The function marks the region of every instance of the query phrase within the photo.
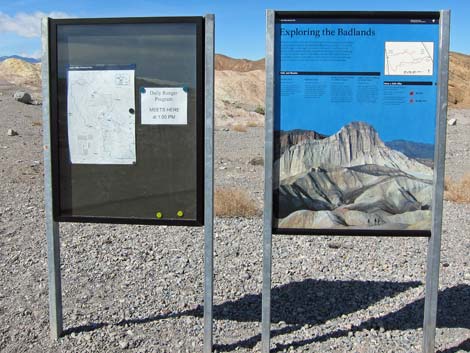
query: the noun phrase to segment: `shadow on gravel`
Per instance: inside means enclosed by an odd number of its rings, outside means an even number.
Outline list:
[[[301,282],[293,282],[272,289],[272,323],[284,322],[286,326],[278,329],[271,330],[272,337],[287,334],[299,330],[305,325],[321,325],[327,321],[368,307],[386,297],[392,297],[411,288],[419,287],[422,283],[417,281],[405,282],[342,281],[331,281],[307,279]],[[249,294],[238,300],[224,303],[214,307],[214,319],[219,320],[231,320],[243,322],[250,321],[259,322],[261,317],[261,294]],[[261,334],[230,344],[214,346],[219,351],[232,351],[238,347],[253,348],[261,339]],[[194,314],[200,316],[203,312],[199,308],[199,312]]]
[[[91,323],[87,325],[83,325],[75,327],[70,328],[63,331],[63,336],[69,335],[73,333],[77,333],[90,332],[103,327],[108,326],[108,324],[106,323]]]
[[[386,297],[391,297],[410,288],[420,286],[420,282],[398,282],[323,281],[308,280],[301,282],[292,283],[272,289],[272,323],[284,321],[287,326],[279,329],[271,330],[271,337],[287,334],[297,331],[305,325],[320,325],[331,319],[363,309]],[[422,327],[424,310],[424,299],[419,299],[407,305],[395,312],[376,318],[372,318],[348,330],[338,330],[319,336],[283,345],[279,344],[271,352],[279,352],[290,347],[299,347],[318,342],[326,341],[332,338],[346,337],[351,333],[372,329],[393,330],[401,330],[418,329]],[[461,284],[439,292],[439,300],[437,322],[437,327],[444,328],[470,328],[470,286]],[[242,321],[259,321],[261,313],[261,299],[259,295],[248,295],[237,301],[225,303],[215,307],[214,312],[215,319]],[[220,351],[232,351],[238,347],[253,348],[261,339],[261,334],[231,344],[215,346]],[[466,347],[469,343],[465,341],[459,346]]]
[[[421,282],[414,281],[406,282],[340,281],[331,281],[307,279],[301,282],[293,282],[277,287],[272,288],[272,323],[284,322],[287,326],[280,329],[271,331],[272,336],[286,334],[297,330],[306,324],[313,325],[319,325],[331,319],[363,309],[386,297],[390,297],[414,287],[420,286]],[[237,300],[215,305],[213,314],[215,320],[229,320],[243,322],[261,322],[261,294],[248,294]],[[126,319],[116,323],[96,323],[70,328],[64,331],[64,335],[73,333],[88,332],[106,326],[118,326],[149,323],[160,320],[188,316],[203,317],[203,307],[199,305],[196,309],[152,316],[144,318]],[[239,346],[250,348],[255,346],[257,342],[261,340],[261,335],[257,335],[248,339],[228,345],[221,345],[214,347],[221,351],[229,351]]]
[[[309,279],[301,282],[295,282],[272,288],[272,323],[284,322],[285,327],[271,330],[271,337],[292,333],[307,325],[320,325],[332,319],[364,309],[383,299],[422,285],[418,281],[400,282],[346,281],[329,281]],[[424,299],[418,299],[399,310],[380,317],[370,319],[348,329],[336,330],[323,335],[284,344],[278,344],[270,352],[279,352],[290,347],[300,347],[317,342],[323,342],[333,338],[347,337],[352,333],[373,329],[390,330],[405,330],[422,328],[424,308]],[[437,327],[444,328],[470,328],[470,286],[461,284],[439,292]],[[230,301],[214,306],[214,319],[244,322],[261,322],[261,294],[250,294],[234,301]],[[92,331],[108,325],[144,324],[164,319],[188,316],[203,317],[203,307],[199,305],[196,309],[153,316],[146,318],[127,319],[117,323],[92,323],[88,325],[70,328],[64,334]],[[261,339],[261,334],[229,344],[213,346],[220,352],[227,352],[242,348],[253,348]],[[453,353],[459,350],[469,350],[470,340],[465,340],[456,347],[440,351],[440,353]]]
[[[470,352],[470,338],[462,342],[457,346],[449,348],[444,350],[440,350],[435,353],[455,353],[460,351],[469,352]]]
[[[409,304],[397,311],[378,318],[373,318],[366,321],[357,326],[352,326],[350,330],[337,330],[327,334],[300,341],[296,341],[285,345],[277,345],[273,352],[279,352],[292,346],[299,347],[317,342],[322,342],[332,338],[347,337],[350,332],[353,333],[366,330],[383,328],[385,331],[390,330],[406,330],[422,328],[424,313],[424,299],[419,299]],[[470,329],[470,286],[461,284],[450,288],[447,288],[439,292],[438,302],[437,327],[442,328],[466,328]],[[452,353],[465,348],[470,344],[467,339],[457,347],[442,352],[448,353]]]

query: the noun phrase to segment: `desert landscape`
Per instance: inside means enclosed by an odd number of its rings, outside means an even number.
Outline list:
[[[57,342],[50,340],[48,313],[47,265],[43,197],[42,126],[40,86],[40,65],[12,58],[0,61],[0,279],[0,352],[201,352],[203,339],[203,228],[63,223],[61,227],[62,286],[65,335]],[[300,236],[273,236],[272,343],[275,352],[421,352],[427,238]],[[214,340],[216,352],[260,352],[261,346],[262,222],[264,134],[264,61],[239,60],[219,55],[216,59],[216,87],[215,178],[218,216],[215,221]],[[355,121],[331,136],[305,131],[294,131],[283,135],[276,156],[282,177],[278,194],[287,200],[292,193],[308,192],[310,202],[323,205],[328,213],[317,222],[384,225],[386,220],[406,228],[427,227],[429,221],[428,192],[432,167],[425,148],[415,156],[404,142],[383,143],[373,126]],[[446,195],[442,241],[440,290],[437,324],[436,348],[439,353],[460,353],[470,351],[470,141],[470,55],[451,53],[449,92],[450,103],[446,161]],[[317,165],[323,163],[315,153],[316,146],[326,149],[339,137],[350,138],[357,129],[378,155],[358,155],[345,161],[343,172],[291,162],[292,153],[306,153]],[[383,198],[372,201],[382,211],[364,215],[364,204],[339,198],[334,188],[344,184],[353,193],[357,191],[352,180],[363,182],[359,198],[370,200],[369,191],[385,191],[388,187],[405,186],[414,196],[385,203]],[[278,211],[279,221],[288,223],[290,217],[302,218],[302,205],[286,202]],[[17,91],[28,91],[34,104],[26,104],[13,98]],[[323,185],[322,194],[328,192],[328,201],[320,197],[312,182]],[[374,157],[374,166],[366,168],[360,162]],[[231,208],[228,202],[237,199],[240,203]],[[396,208],[407,212],[394,215]],[[326,177],[336,185],[323,183]]]

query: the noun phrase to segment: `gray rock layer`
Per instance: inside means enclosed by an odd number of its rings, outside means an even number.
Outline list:
[[[391,149],[385,145],[374,128],[369,124],[362,122],[352,122],[342,128],[339,132],[325,139],[308,139],[285,150],[275,164],[275,170],[279,171],[280,180],[308,171],[312,168],[326,168],[349,167],[370,164],[378,165],[400,170],[414,176],[426,179],[432,179],[432,169],[417,161],[407,157],[400,152]]]

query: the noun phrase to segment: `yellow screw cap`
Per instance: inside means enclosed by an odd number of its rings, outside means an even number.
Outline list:
[[[160,219],[161,217],[162,219],[162,213],[161,212],[157,212],[156,214],[156,218]]]
[[[179,217],[182,217],[184,215],[183,211],[179,210],[177,213],[178,218]]]

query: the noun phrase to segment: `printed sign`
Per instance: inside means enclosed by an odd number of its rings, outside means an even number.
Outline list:
[[[165,88],[159,87],[143,87],[140,89],[141,97],[141,123],[145,125],[187,125],[187,89],[179,87],[169,87]]]
[[[71,67],[68,72],[67,89],[67,116],[69,145],[71,162],[75,164],[132,164],[136,162],[135,141],[135,116],[134,69],[110,66],[101,66],[97,67]]]

